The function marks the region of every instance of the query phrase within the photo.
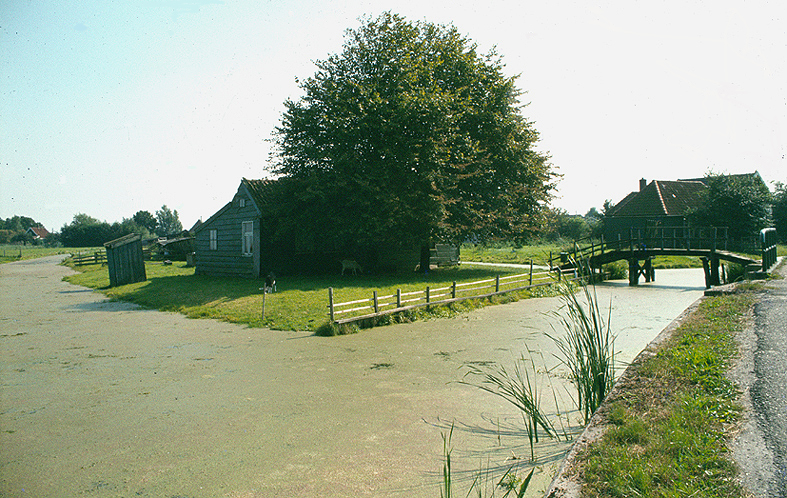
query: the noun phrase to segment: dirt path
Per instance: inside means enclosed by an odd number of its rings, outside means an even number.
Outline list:
[[[469,363],[496,361],[508,363],[526,349],[543,352],[546,364],[553,365],[553,344],[543,334],[552,331],[547,313],[556,307],[556,299],[536,299],[488,308],[451,319],[379,328],[346,337],[320,338],[309,334],[252,329],[209,320],[190,320],[176,314],[140,310],[129,304],[105,302],[102,295],[60,281],[71,270],[57,265],[58,257],[0,265],[0,496],[94,496],[191,497],[345,496],[438,497],[442,452],[441,434],[455,421],[453,458],[462,495],[479,464],[505,469],[518,462],[508,458],[530,454],[518,413],[480,390],[457,384]],[[703,292],[701,271],[660,271],[656,286],[631,288],[620,282],[598,288],[602,304],[613,296],[613,326],[617,333],[621,360],[629,360]],[[538,447],[538,472],[530,497],[546,487],[568,444],[547,442]],[[554,388],[563,391],[560,377],[553,377]],[[529,460],[519,460],[523,469],[529,469]]]

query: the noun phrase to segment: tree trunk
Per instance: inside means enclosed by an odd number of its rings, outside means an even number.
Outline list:
[[[430,266],[430,259],[431,251],[430,244],[426,243],[422,244],[420,254],[420,271],[425,274],[427,274],[429,270]]]

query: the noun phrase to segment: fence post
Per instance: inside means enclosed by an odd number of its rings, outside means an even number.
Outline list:
[[[374,312],[376,313],[380,313],[379,312],[378,293],[376,289],[375,291],[374,289],[373,294]]]
[[[533,261],[531,257],[530,262],[529,281],[529,286],[532,286],[533,276]]]
[[[402,306],[402,300],[401,302],[402,293],[401,289],[397,289],[397,308],[401,308]]]
[[[495,293],[499,293],[500,279],[499,275],[496,275],[495,289]]]
[[[457,284],[456,281],[453,281],[452,286],[452,299],[455,299],[456,297],[456,288]]]
[[[426,288],[426,302],[427,304],[430,303],[430,288],[428,285]]]
[[[334,323],[334,293],[333,288],[329,287],[328,291],[329,295],[329,311],[330,321]]]

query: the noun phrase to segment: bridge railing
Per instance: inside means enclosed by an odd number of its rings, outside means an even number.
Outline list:
[[[760,237],[762,252],[762,271],[767,272],[776,263],[777,257],[777,233],[775,228],[768,228],[761,230]]]
[[[648,249],[727,250],[729,244],[728,229],[724,227],[689,227],[685,226],[667,227],[632,228],[626,233],[620,233],[615,237],[586,238],[575,241],[572,248],[557,255],[550,255],[550,267],[560,267],[572,261],[577,261],[607,252],[616,251],[632,251],[636,249]]]

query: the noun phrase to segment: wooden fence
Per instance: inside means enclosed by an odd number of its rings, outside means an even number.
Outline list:
[[[106,251],[97,251],[92,254],[83,254],[79,253],[72,256],[72,259],[75,265],[78,266],[90,264],[106,263]]]
[[[427,287],[422,291],[402,292],[400,288],[393,294],[380,296],[375,289],[370,298],[338,303],[336,302],[333,288],[329,288],[328,304],[330,321],[337,324],[343,324],[424,307],[448,304],[465,300],[484,298],[546,285],[551,285],[563,278],[564,273],[571,279],[577,278],[576,270],[562,270],[558,268],[534,272],[531,260],[529,273],[506,276],[472,282],[462,283],[453,282],[451,286],[436,288]]]

